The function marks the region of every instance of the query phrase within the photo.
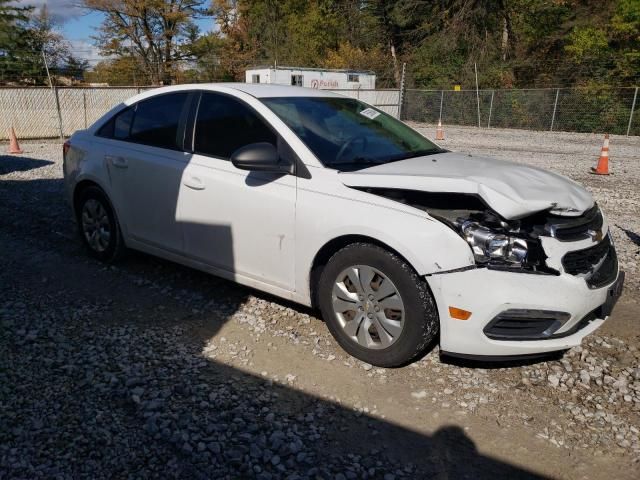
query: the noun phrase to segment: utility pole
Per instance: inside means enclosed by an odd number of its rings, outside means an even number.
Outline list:
[[[50,86],[53,94],[56,106],[57,114],[58,118],[59,134],[61,139],[64,139],[63,128],[62,123],[62,119],[58,94],[57,89],[53,87],[52,79],[50,73],[46,56],[44,49],[43,48],[42,53],[43,59]]]

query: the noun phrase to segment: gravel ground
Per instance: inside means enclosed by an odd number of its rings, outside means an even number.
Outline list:
[[[106,267],[87,258],[77,241],[62,194],[60,144],[27,142],[23,156],[0,156],[0,245],[5,254],[0,262],[0,478],[336,478],[606,478],[636,478],[640,459],[640,354],[636,329],[639,267],[637,182],[640,178],[640,139],[611,138],[612,177],[595,177],[586,173],[598,156],[601,139],[596,136],[447,128],[447,148],[508,158],[554,169],[588,185],[612,222],[616,244],[629,281],[614,316],[602,330],[560,358],[532,364],[497,368],[445,363],[436,349],[409,367],[393,370],[376,368],[346,356],[335,343],[315,312],[174,264],[133,252],[118,266]]]

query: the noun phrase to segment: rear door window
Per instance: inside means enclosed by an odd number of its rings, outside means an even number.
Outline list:
[[[135,109],[135,106],[124,109],[112,117],[97,131],[96,135],[100,137],[121,140],[128,140],[130,131],[131,123]]]
[[[161,95],[144,100],[137,104],[130,132],[129,140],[135,142],[162,148],[173,149],[182,149],[182,139],[177,137],[181,134],[180,120],[183,115],[183,110],[187,105],[188,92],[180,92],[180,93]]]
[[[131,123],[134,113],[134,109],[130,108],[117,115],[114,120],[113,133],[113,138],[120,140],[128,140],[130,135]]]
[[[241,101],[226,95],[204,92],[199,103],[194,136],[194,151],[198,153],[223,159],[229,159],[232,153],[241,147],[254,143],[265,142],[277,146],[277,136],[264,120],[250,107]]]

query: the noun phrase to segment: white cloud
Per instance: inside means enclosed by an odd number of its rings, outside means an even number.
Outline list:
[[[75,39],[71,40],[68,40],[72,47],[71,51],[75,57],[88,60],[91,66],[95,65],[98,62],[106,58],[102,55],[97,47],[91,43],[89,39]]]
[[[86,13],[86,9],[80,6],[80,2],[76,0],[14,0],[14,3],[21,6],[34,6],[37,12],[43,5],[46,5],[49,13],[53,20],[59,23],[63,23],[73,18],[76,18]]]

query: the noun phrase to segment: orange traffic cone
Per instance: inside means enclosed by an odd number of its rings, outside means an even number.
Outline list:
[[[11,154],[19,154],[23,153],[23,151],[20,147],[13,127],[12,126],[9,130],[9,141],[10,141],[8,153]]]
[[[600,156],[596,167],[591,167],[591,173],[599,175],[609,175],[609,134],[605,134],[604,141]]]
[[[439,120],[438,125],[436,131],[436,140],[445,140],[444,131],[443,127],[442,126],[441,120]]]

